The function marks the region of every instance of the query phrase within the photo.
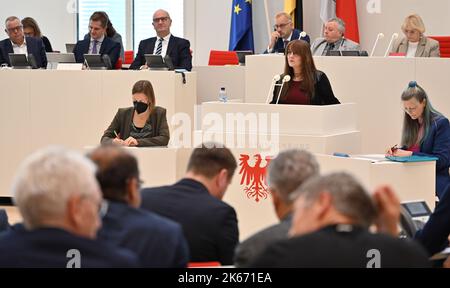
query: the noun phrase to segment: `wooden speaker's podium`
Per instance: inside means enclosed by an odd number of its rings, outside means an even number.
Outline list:
[[[196,131],[197,140],[222,142],[231,148],[260,148],[261,153],[271,154],[275,145],[280,150],[291,148],[305,149],[314,153],[331,154],[335,152],[354,153],[360,153],[360,133],[357,129],[357,105],[351,103],[345,104],[321,106],[307,105],[276,105],[255,103],[217,102],[202,103],[201,116],[201,131]]]

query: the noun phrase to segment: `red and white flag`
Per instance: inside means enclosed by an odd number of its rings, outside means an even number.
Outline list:
[[[321,0],[321,6],[320,17],[323,23],[325,23],[330,19],[336,17],[341,18],[345,22],[346,26],[346,31],[345,36],[346,38],[359,43],[359,33],[357,11],[356,0]]]

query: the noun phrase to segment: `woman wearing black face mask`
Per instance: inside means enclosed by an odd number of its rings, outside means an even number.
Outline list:
[[[155,106],[155,97],[152,85],[149,81],[145,80],[137,81],[132,90],[133,107],[119,109],[111,124],[105,132],[101,139],[101,144],[109,144],[111,143],[123,146],[139,147],[160,146],[167,146],[170,138],[166,115],[166,109],[161,107]]]

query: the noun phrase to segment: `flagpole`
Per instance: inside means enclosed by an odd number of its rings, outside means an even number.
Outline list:
[[[272,31],[270,23],[269,11],[268,6],[267,0],[264,0],[265,14],[266,18],[267,30],[269,36],[269,40],[270,39]]]

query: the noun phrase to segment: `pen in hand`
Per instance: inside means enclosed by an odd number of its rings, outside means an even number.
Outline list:
[[[390,148],[390,151],[393,156],[398,149],[398,145],[396,144]]]
[[[120,138],[117,132],[114,130],[114,133],[117,139]]]

